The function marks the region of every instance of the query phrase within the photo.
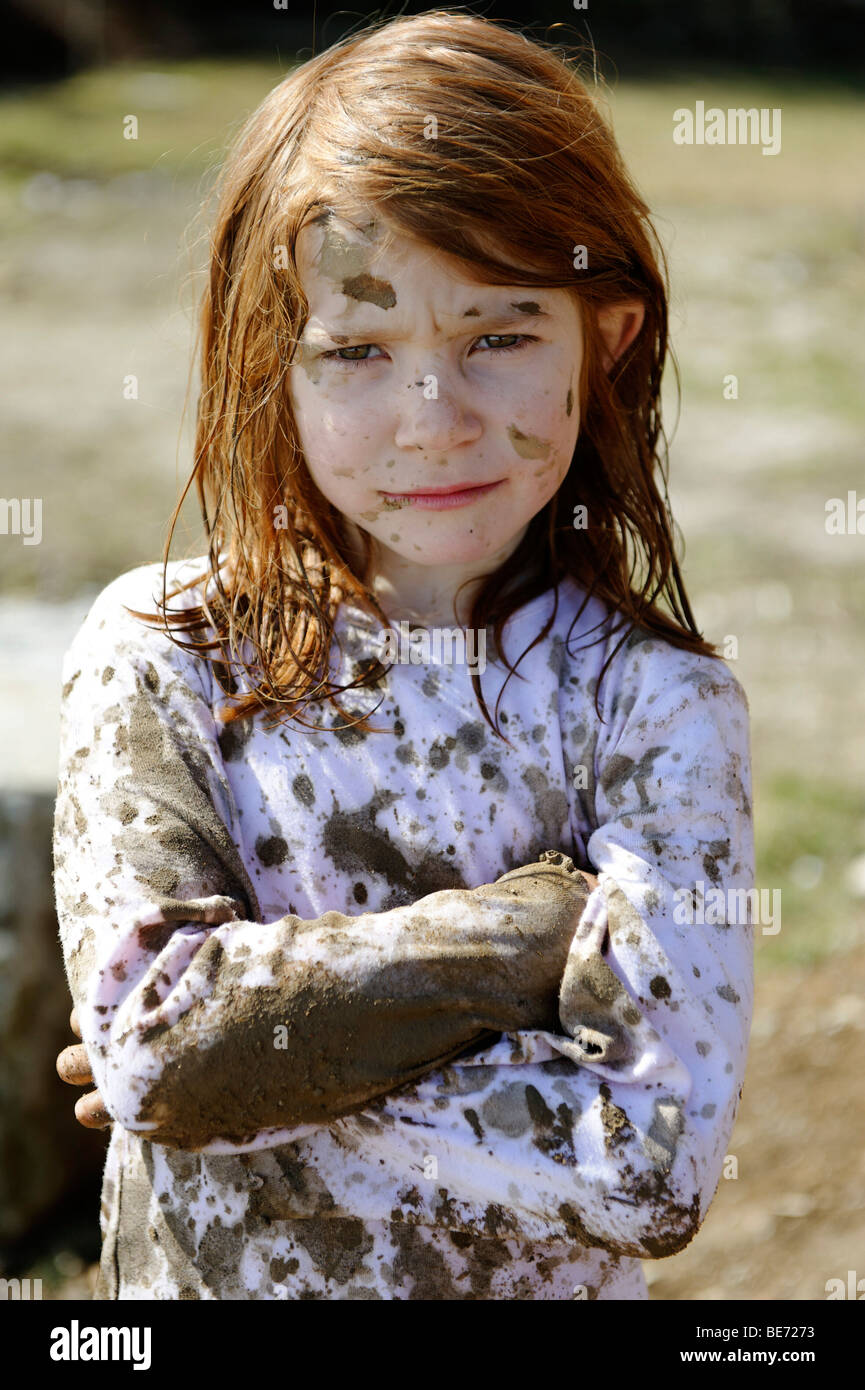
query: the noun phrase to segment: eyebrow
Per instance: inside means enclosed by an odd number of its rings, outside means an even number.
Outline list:
[[[501,305],[494,309],[479,312],[476,305],[470,305],[460,314],[452,316],[448,315],[441,315],[446,319],[451,318],[455,319],[476,318],[483,322],[495,321],[506,322],[520,322],[530,319],[537,319],[552,316],[537,301],[531,300],[511,301],[506,305]],[[517,310],[516,314],[511,313],[512,310]]]
[[[468,332],[481,326],[508,329],[551,318],[551,314],[532,300],[532,310],[518,311],[515,315],[512,311],[513,304],[503,309],[475,313],[469,312],[474,306],[460,314],[439,316],[449,324],[463,324]],[[346,337],[375,339],[383,335],[392,339],[401,335],[394,333],[390,325],[381,323],[371,326],[352,326],[348,320],[335,320],[332,326],[322,325],[322,330],[335,341]]]

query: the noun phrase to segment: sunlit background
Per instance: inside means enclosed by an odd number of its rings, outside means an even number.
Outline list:
[[[672,508],[684,539],[684,578],[703,633],[724,647],[751,703],[759,888],[781,891],[781,930],[757,934],[758,988],[749,1069],[726,1172],[704,1228],[683,1254],[645,1266],[652,1299],[819,1299],[865,1252],[865,680],[865,477],[863,439],[865,201],[862,84],[851,69],[865,8],[854,0],[822,7],[620,3],[590,10],[615,131],[670,257],[673,341],[682,381],[681,410],[672,371],[665,390]],[[125,569],[161,557],[169,517],[190,468],[194,378],[182,423],[207,225],[197,215],[230,135],[288,69],[376,14],[416,13],[429,5],[340,10],[335,4],[291,8],[17,2],[0,78],[0,208],[4,448],[1,497],[41,499],[41,541],[0,534],[0,1275],[41,1277],[46,1298],[89,1297],[98,1250],[98,1193],[104,1138],[83,1132],[72,1119],[73,1093],[55,1078],[54,1053],[72,1039],[51,895],[50,837],[62,653],[100,588]],[[679,146],[672,141],[674,111],[708,106],[782,109],[781,152],[765,157],[759,145]],[[586,36],[586,14],[562,4],[463,6],[523,24],[535,37],[574,43]],[[202,551],[194,507],[177,534],[174,556]],[[853,535],[827,530],[830,499],[842,499]],[[126,116],[137,117],[138,139],[123,138]]]

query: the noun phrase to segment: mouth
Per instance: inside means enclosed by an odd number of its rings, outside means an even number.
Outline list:
[[[401,506],[414,506],[424,509],[439,510],[450,509],[467,505],[491,493],[502,485],[505,480],[501,479],[489,484],[473,485],[459,484],[441,488],[419,489],[401,493],[391,492],[380,492],[386,503],[391,503]]]

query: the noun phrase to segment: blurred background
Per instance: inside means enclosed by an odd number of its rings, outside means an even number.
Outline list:
[[[644,1265],[653,1300],[824,1299],[827,1279],[865,1276],[865,745],[865,470],[863,466],[863,369],[865,362],[864,0],[652,3],[648,0],[512,5],[489,1],[461,8],[517,23],[534,38],[595,44],[617,135],[670,257],[673,342],[681,372],[681,403],[671,371],[665,385],[672,508],[684,539],[684,576],[700,627],[726,650],[751,703],[759,888],[781,892],[781,931],[756,935],[758,984],[749,1068],[725,1176],[701,1234],[680,1256]],[[183,421],[206,225],[198,214],[229,138],[287,70],[372,18],[439,8],[419,3],[348,9],[325,3],[121,3],[117,0],[17,0],[4,8],[0,84],[0,203],[3,411],[2,499],[41,499],[41,536],[0,507],[0,1276],[42,1278],[45,1298],[89,1298],[98,1256],[99,1181],[106,1140],[75,1125],[73,1092],[55,1078],[54,1055],[72,1039],[53,907],[50,848],[62,655],[97,592],[126,568],[161,558],[169,518],[190,467],[194,382]],[[672,140],[674,110],[708,106],[782,109],[781,153],[766,158],[758,145],[678,146]],[[203,549],[194,508],[187,508],[173,556]],[[844,535],[826,529],[831,498],[850,509]],[[123,138],[126,117],[137,117],[137,139]]]

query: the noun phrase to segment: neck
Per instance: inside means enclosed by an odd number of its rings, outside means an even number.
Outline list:
[[[517,548],[525,533],[525,529],[483,561],[469,564],[435,565],[417,564],[378,544],[375,549],[368,584],[386,616],[393,622],[405,619],[427,626],[467,626],[473,602],[486,578],[497,570]]]
[[[434,570],[421,566],[412,566],[398,565],[383,565],[378,568],[369,584],[382,609],[391,621],[406,619],[427,626],[464,626],[468,621],[473,600],[484,576],[466,576],[461,570],[455,574],[449,573],[449,568]]]

